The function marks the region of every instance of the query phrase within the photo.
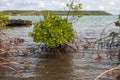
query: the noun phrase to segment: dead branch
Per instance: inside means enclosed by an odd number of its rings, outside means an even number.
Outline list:
[[[95,80],[97,80],[101,77],[107,74],[108,73],[112,72],[116,70],[120,70],[120,64],[119,66],[108,70],[102,73],[95,78]]]

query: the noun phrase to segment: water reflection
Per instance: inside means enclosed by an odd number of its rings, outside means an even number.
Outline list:
[[[71,75],[72,70],[72,66],[71,63],[72,65],[72,60],[70,55],[68,56],[68,55],[63,57],[65,58],[65,59],[61,61],[60,59],[56,58],[51,58],[43,60],[38,61],[37,65],[36,66],[35,73],[37,78],[38,76],[39,80],[44,80],[42,79],[47,80],[72,80],[71,76],[72,74]]]

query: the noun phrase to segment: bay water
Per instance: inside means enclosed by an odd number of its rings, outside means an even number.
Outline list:
[[[30,61],[31,63],[31,67],[26,71],[22,73],[18,76],[17,75],[13,77],[2,77],[0,80],[39,80],[94,80],[97,75],[98,75],[106,70],[107,70],[116,66],[117,66],[116,63],[119,62],[115,59],[116,60],[111,60],[106,58],[99,62],[94,59],[95,58],[90,58],[90,56],[82,56],[81,53],[77,52],[70,52],[65,58],[62,62],[59,58],[42,58],[38,56],[32,57],[33,56],[25,57],[26,58],[18,56],[17,59],[21,60],[25,59]],[[75,21],[72,25],[75,32],[78,36],[86,37],[87,39],[91,39],[96,40],[100,38],[100,35],[103,29],[107,26],[108,26],[103,34],[105,35],[111,30],[116,31],[119,29],[114,25],[114,21],[116,21],[118,17],[119,16],[83,16]],[[36,43],[33,42],[33,39],[27,34],[33,30],[34,25],[32,25],[30,26],[13,27],[8,29],[7,28],[7,32],[12,35],[21,37],[25,39],[25,41],[23,44],[27,46],[32,46]],[[33,22],[33,23],[42,19],[44,17],[40,16],[11,16],[8,18],[13,19],[17,19],[32,20]],[[104,77],[100,80],[112,80],[108,78],[110,77],[105,76],[107,77]]]

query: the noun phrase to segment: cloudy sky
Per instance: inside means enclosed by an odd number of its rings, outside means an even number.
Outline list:
[[[0,0],[0,11],[3,10],[46,10],[44,9],[51,10],[67,10],[66,6],[66,2],[67,3],[71,0]],[[76,4],[77,3],[79,2],[82,3],[82,9],[85,10],[104,10],[110,12],[114,14],[120,14],[120,0],[74,0]]]

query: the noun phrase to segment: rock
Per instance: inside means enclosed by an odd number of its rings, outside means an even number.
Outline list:
[[[20,19],[16,20],[18,19],[10,19],[8,22],[7,26],[19,26],[28,25],[32,25],[32,21],[28,20],[24,20]]]

